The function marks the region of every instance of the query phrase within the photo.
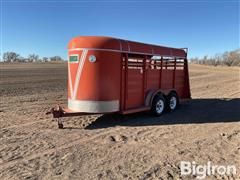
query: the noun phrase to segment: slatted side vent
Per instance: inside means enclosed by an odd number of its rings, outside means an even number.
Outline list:
[[[164,69],[175,70],[173,69],[179,70],[183,70],[184,68],[185,63],[184,59],[180,58],[167,57],[161,56],[155,57],[157,56],[144,56],[129,54],[128,57],[128,61],[127,63],[128,69],[138,69],[143,70],[144,68],[144,60],[146,60],[146,62],[145,69],[152,70],[156,70],[156,69],[160,70],[161,68]],[[123,58],[123,69],[125,69],[126,62],[126,58]]]
[[[151,59],[147,59],[146,63],[148,67],[148,69],[161,69],[162,66],[162,69],[173,69],[171,70],[175,69],[182,70],[184,69],[184,59],[178,58],[166,57],[162,56],[164,57],[160,57],[156,59],[152,58]]]

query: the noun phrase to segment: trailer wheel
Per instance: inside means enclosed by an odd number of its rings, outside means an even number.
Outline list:
[[[168,111],[172,111],[176,109],[177,108],[179,104],[179,100],[178,96],[175,92],[171,92],[167,97],[167,109]]]
[[[156,95],[153,100],[151,109],[152,113],[156,116],[158,116],[162,115],[165,109],[165,107],[166,105],[164,96],[159,94],[160,95]]]

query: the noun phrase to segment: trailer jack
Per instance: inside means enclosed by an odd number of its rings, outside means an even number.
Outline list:
[[[53,118],[57,118],[58,127],[59,129],[63,129],[63,125],[62,116],[63,118],[65,111],[63,110],[65,109],[58,105],[55,107],[51,108],[51,110],[47,112],[46,111],[46,115],[51,114],[53,115]]]
[[[57,118],[58,126],[59,129],[63,129],[64,126],[63,125],[62,118]]]

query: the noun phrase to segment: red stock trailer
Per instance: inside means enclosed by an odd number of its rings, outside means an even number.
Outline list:
[[[163,114],[166,110],[171,111],[175,110],[181,101],[191,98],[190,91],[187,54],[187,48],[180,49],[136,42],[109,37],[93,36],[81,36],[72,39],[69,43],[68,48],[68,107],[64,108],[60,106],[53,108],[47,113],[52,113],[54,118],[58,118],[58,124],[59,128],[64,128],[60,117],[79,116],[89,114],[95,114],[116,113],[125,114],[134,113],[142,111],[150,111],[157,116]]]

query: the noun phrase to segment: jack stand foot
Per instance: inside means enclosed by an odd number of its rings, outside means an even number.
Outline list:
[[[63,129],[63,124],[61,118],[58,118],[57,122],[58,120],[58,127],[59,129]]]

